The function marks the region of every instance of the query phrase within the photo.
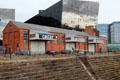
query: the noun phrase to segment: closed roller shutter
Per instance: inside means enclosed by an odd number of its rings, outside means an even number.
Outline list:
[[[66,43],[66,50],[72,50],[73,47],[75,50],[75,43]]]
[[[89,44],[89,52],[93,52],[94,54],[95,50],[95,45],[93,44]]]
[[[31,41],[30,44],[31,42],[30,46],[31,44],[31,53],[34,54],[44,54],[46,52],[45,49],[45,41]]]

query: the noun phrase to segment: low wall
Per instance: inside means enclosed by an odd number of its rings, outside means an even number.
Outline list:
[[[106,56],[94,57],[90,57],[88,58],[88,62],[90,65],[95,74],[95,75],[97,78],[97,80],[120,80],[120,55],[116,55],[118,54],[111,56]]]
[[[78,56],[76,57],[75,55],[64,57],[66,56],[58,57],[60,56],[48,57],[36,57],[18,58],[7,59],[2,57],[0,57],[0,80],[120,80],[120,55],[116,54],[116,55],[107,56],[109,55],[103,56],[86,56],[88,57],[82,56]]]
[[[67,58],[56,58],[58,59],[53,58],[47,59],[43,59],[43,60],[39,58],[35,59],[36,58],[26,59],[14,60],[14,59],[12,60],[7,59],[7,60],[5,59],[6,60],[0,60],[0,80],[92,80],[91,78],[85,70],[83,66],[81,64],[79,60],[75,60],[77,59],[74,57],[70,58],[71,57]],[[8,60],[10,60],[8,61],[7,61]]]

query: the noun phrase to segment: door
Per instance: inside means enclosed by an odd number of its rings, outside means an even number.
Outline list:
[[[95,44],[89,44],[89,51],[90,53],[94,53],[95,51]]]
[[[45,41],[30,41],[30,48],[31,46],[30,50],[31,48],[31,53],[34,54],[45,54],[46,51],[45,46]]]
[[[66,50],[71,50],[75,49],[75,43],[66,43]]]

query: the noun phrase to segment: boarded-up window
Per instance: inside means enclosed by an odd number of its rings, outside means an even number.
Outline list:
[[[58,44],[58,39],[55,39],[55,44]]]
[[[24,43],[27,43],[28,39],[28,35],[26,31],[24,34]]]
[[[9,28],[11,31],[13,29],[12,25],[10,25]]]
[[[48,44],[51,44],[51,41],[48,41]]]
[[[34,38],[35,36],[35,34],[30,34],[30,38]]]
[[[62,44],[64,44],[65,40],[64,36],[62,36]]]

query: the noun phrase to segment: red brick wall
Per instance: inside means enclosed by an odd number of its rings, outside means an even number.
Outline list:
[[[3,32],[3,53],[5,51],[4,48],[5,50],[5,45],[7,45],[7,53],[10,53],[11,50],[11,53],[16,53],[17,51],[17,45],[19,45],[21,51],[22,50],[28,49],[28,43],[26,44],[23,43],[24,35],[23,36],[24,32],[30,32],[27,30],[20,29],[16,26],[10,21],[6,27],[5,28]],[[11,30],[10,28],[11,25]]]
[[[16,44],[20,42],[19,38],[20,40],[20,35],[19,31],[20,29],[15,26],[12,22],[9,22],[7,26],[5,28],[3,32],[3,48],[4,50],[6,44],[7,46],[7,53],[9,53],[9,48],[13,49],[12,50],[13,53],[16,49],[15,45],[18,45]],[[12,29],[10,29],[10,26],[12,26]]]
[[[98,45],[101,47],[103,52],[107,52],[108,50],[108,46],[107,48],[108,43],[107,38],[102,36],[99,37],[103,40],[103,43]]]
[[[80,43],[79,42],[77,46],[76,44],[76,49],[81,50],[88,50],[88,36],[81,36],[86,39],[86,42]]]
[[[27,43],[24,43],[24,33],[28,33],[29,36],[29,30],[27,30],[21,29],[20,32],[20,49],[24,51],[24,50],[28,50],[29,49],[29,45],[30,41],[29,43],[29,37]]]
[[[76,43],[76,49],[79,50],[87,50],[87,46],[85,42],[83,43]]]
[[[87,27],[86,26],[85,32],[86,32],[94,36],[95,36],[95,32],[93,31],[93,27],[91,26]]]
[[[54,50],[59,52],[60,51],[65,49],[65,44],[62,43],[62,38],[63,36],[65,40],[65,34],[59,33],[52,33],[58,37],[58,40],[57,45],[53,39],[49,45],[47,40],[46,47],[46,51],[49,51]],[[65,42],[65,41],[64,40],[64,42]]]
[[[99,44],[96,44],[96,52],[99,52],[100,49]]]
[[[85,32],[86,32],[91,35],[99,37],[99,31],[97,31],[97,30],[92,27],[94,26],[87,26],[85,30]],[[96,52],[99,52],[100,50],[100,44],[95,44],[96,48]]]
[[[93,26],[87,26],[85,30],[85,32],[90,34],[94,36],[99,36],[99,31],[96,30],[98,29],[94,29]]]

